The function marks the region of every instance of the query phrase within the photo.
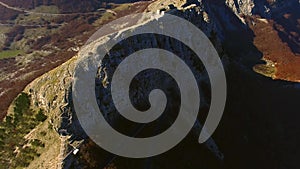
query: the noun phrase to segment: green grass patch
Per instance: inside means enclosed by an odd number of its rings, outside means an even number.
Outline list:
[[[60,13],[59,8],[56,6],[52,5],[48,6],[43,5],[38,7],[37,7],[33,10],[32,10],[33,12],[42,13],[47,13],[56,14]]]
[[[15,57],[20,54],[21,54],[25,53],[21,50],[3,50],[5,51],[1,51],[0,54],[0,59],[10,58]]]
[[[117,12],[125,10],[129,10],[131,8],[132,4],[128,3],[129,4],[121,4],[114,8],[113,11]]]
[[[112,19],[116,18],[113,14],[109,12],[105,12],[100,18],[93,23],[94,26],[99,26],[103,24],[108,21],[112,20]]]
[[[1,24],[0,29],[0,34],[3,34],[9,32],[9,30],[12,28],[9,26],[2,26]]]
[[[105,23],[106,22],[110,21],[116,18],[116,17],[113,13],[106,11],[99,19],[95,21],[94,26],[99,26]],[[118,4],[113,4],[112,11],[117,13],[121,11],[127,10],[131,10],[130,9],[132,5],[130,4],[124,4],[116,5]]]
[[[56,14],[60,13],[58,7],[54,6],[40,6],[30,11],[37,13],[24,14],[20,14],[15,20],[15,23],[18,24],[38,25],[44,25],[47,21],[51,22],[53,19],[57,17],[58,16],[48,15],[47,14]],[[42,13],[46,13],[46,14],[42,14]]]

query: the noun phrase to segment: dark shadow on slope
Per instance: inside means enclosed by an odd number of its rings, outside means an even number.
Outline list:
[[[223,45],[225,49],[227,54],[229,54],[232,59],[239,62],[245,66],[250,70],[255,65],[261,63],[262,53],[255,47],[253,43],[254,35],[253,31],[236,16],[229,7],[226,6],[224,0],[216,0],[212,1],[207,1],[205,5],[206,10],[208,10],[208,14],[214,18],[217,18],[218,22],[216,23],[224,37],[220,37],[223,39]]]
[[[300,54],[300,6],[298,1],[296,0],[290,0],[289,3],[291,4],[283,8],[278,7],[276,7],[281,9],[279,10],[271,10],[272,12],[272,19],[274,19],[275,23],[274,27],[278,32],[279,35],[283,42],[286,42],[294,53],[299,54]]]
[[[299,135],[300,129],[296,127],[298,123],[294,118],[299,119],[299,112],[300,106],[297,100],[300,96],[300,90],[295,87],[295,83],[276,81],[254,73],[251,69],[253,64],[256,64],[263,55],[253,44],[254,35],[252,31],[244,26],[232,12],[220,1],[212,1],[216,3],[208,1],[206,5],[208,6],[212,14],[217,18],[221,20],[218,24],[222,26],[222,30],[225,35],[224,45],[226,51],[232,59],[227,71],[228,93],[227,102],[223,118],[218,128],[213,137],[220,147],[220,149],[224,154],[224,162],[221,168],[232,169],[237,169],[244,168],[244,169],[287,168],[298,169],[299,165],[297,158],[300,154],[300,149],[296,144],[300,139]],[[255,10],[261,10],[262,6],[257,6]]]
[[[287,43],[288,45],[294,53],[300,54],[300,30],[300,8],[299,1],[297,0],[281,1],[273,2],[269,2],[266,0],[254,0],[255,5],[253,9],[253,14],[256,14],[264,18],[270,19],[275,21],[274,28],[278,33],[283,42]]]

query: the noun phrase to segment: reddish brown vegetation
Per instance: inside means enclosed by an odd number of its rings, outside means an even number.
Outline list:
[[[16,1],[8,0],[3,0],[1,1],[13,7],[17,7],[25,9],[32,9],[38,6],[45,5],[54,5],[58,6],[61,11],[68,12],[84,12],[91,11],[95,10],[100,7],[102,3],[100,1],[96,0],[72,0],[72,3],[68,2],[70,1],[60,0],[14,0]]]
[[[12,10],[6,8],[0,5],[0,19],[1,21],[4,20],[2,21],[7,20],[14,19],[18,16],[19,12]]]
[[[280,79],[292,81],[296,81],[300,82],[300,68],[299,70],[300,62],[300,58],[298,54],[293,53],[291,49],[287,43],[283,42],[279,35],[278,31],[275,30],[274,27],[277,24],[273,22],[275,21],[270,20],[269,23],[265,23],[256,19],[255,20],[256,25],[251,27],[255,34],[254,43],[259,50],[263,53],[265,59],[273,61],[276,65],[277,70],[276,77]]]
[[[125,3],[136,2],[140,0],[100,0],[102,1],[96,0],[72,0],[72,2],[64,0],[13,0],[15,1],[9,0],[0,0],[3,2],[11,6],[29,10],[42,5],[54,5],[58,7],[62,13],[86,12],[96,11],[98,9],[102,7],[107,7],[108,2],[109,3],[117,3],[115,4]],[[4,10],[7,9],[0,6],[0,16],[0,20],[4,20],[12,18],[12,17],[17,15],[16,11],[13,14],[12,10]]]

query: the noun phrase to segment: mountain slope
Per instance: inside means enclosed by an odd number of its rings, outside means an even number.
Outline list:
[[[0,61],[8,75],[1,79],[0,86],[4,92],[0,94],[0,100],[10,100],[0,108],[5,108],[26,85],[25,92],[31,95],[33,109],[41,108],[45,109],[48,119],[29,133],[29,139],[43,139],[39,136],[39,132],[46,132],[45,138],[50,140],[43,140],[45,147],[39,158],[34,158],[28,168],[84,168],[102,168],[106,166],[114,168],[226,168],[234,169],[247,168],[282,168],[299,169],[298,159],[300,150],[297,144],[300,140],[298,123],[299,115],[299,84],[295,83],[271,79],[254,72],[253,69],[260,73],[273,78],[294,81],[299,81],[299,61],[297,53],[299,39],[298,14],[298,1],[268,1],[244,0],[240,1],[230,0],[215,0],[189,1],[184,5],[183,1],[161,0],[150,3],[136,3],[115,8],[116,15],[105,13],[91,18],[82,16],[57,18],[55,22],[65,21],[70,24],[59,28],[60,32],[39,38],[32,47],[36,50],[45,49],[49,50],[48,44],[61,48],[58,52],[42,58],[34,57],[30,62],[25,59],[30,55],[7,59]],[[217,130],[210,141],[203,145],[197,143],[199,128],[194,129],[186,139],[173,150],[154,158],[137,160],[118,157],[107,153],[92,142],[81,129],[72,106],[72,99],[70,93],[72,79],[73,67],[76,60],[77,47],[80,47],[99,25],[104,24],[111,20],[133,12],[140,12],[146,10],[152,11],[161,10],[183,17],[202,29],[214,44],[225,66],[228,83],[228,98],[223,118]],[[201,108],[199,115],[199,124],[205,120],[209,104],[209,80],[200,66],[196,70],[199,78],[206,103]],[[117,55],[104,61],[109,63],[119,59],[137,47],[130,46],[130,41],[111,53]],[[175,43],[177,49],[185,49],[171,40],[164,40],[151,36],[144,36],[144,44],[152,44],[148,41],[170,42],[160,43],[161,47],[167,47]],[[102,65],[101,73],[111,77],[111,72],[115,67],[108,65]],[[193,63],[187,49],[177,52],[186,55],[185,59]],[[101,107],[109,112],[113,109],[113,104],[109,102]],[[107,94],[104,90],[105,97],[100,97],[101,102],[107,103]],[[108,78],[101,77],[99,81],[105,81],[99,85],[110,84],[104,80]],[[71,154],[75,147],[80,149],[77,155]],[[20,63],[28,63],[25,68],[20,70]],[[109,115],[114,119],[117,115],[114,111]],[[149,84],[153,85],[156,81],[152,80]],[[76,39],[81,43],[73,44]],[[130,39],[135,42],[141,39]],[[177,4],[173,8],[170,4]],[[9,3],[18,3],[11,0]],[[108,16],[109,19],[101,20]],[[71,31],[75,27],[79,29]],[[48,71],[57,66],[54,70]],[[46,3],[51,1],[42,1]]]

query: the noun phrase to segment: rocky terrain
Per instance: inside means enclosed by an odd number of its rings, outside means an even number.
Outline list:
[[[18,23],[29,24],[34,22],[16,11],[5,12],[1,19],[10,24],[13,20],[13,26],[4,33],[5,37],[13,36],[8,45],[2,47],[12,49],[16,46],[25,47],[29,50],[14,57],[0,60],[1,69],[0,94],[2,117],[6,116],[6,111],[10,105],[9,113],[14,113],[12,100],[22,91],[31,96],[31,109],[36,110],[42,108],[47,116],[46,120],[37,126],[26,136],[26,140],[32,140],[39,139],[44,143],[44,147],[37,150],[40,155],[30,161],[28,168],[172,168],[262,168],[295,169],[299,168],[298,159],[300,151],[296,144],[300,141],[298,124],[300,91],[299,84],[300,80],[299,37],[299,2],[295,0],[285,1],[225,0],[199,1],[179,1],[175,0],[131,3],[130,7],[122,5],[109,5],[90,0],[86,8],[80,10],[80,3],[70,6],[59,1],[27,1],[22,4],[9,1],[1,1],[22,9],[32,10],[39,6],[55,5],[61,13],[74,12],[92,12],[102,7],[106,8],[110,7],[115,13],[105,11],[87,16],[56,16],[46,23],[48,27],[56,24],[67,23],[58,27],[56,32],[46,30],[47,34],[36,39],[25,36],[28,31],[42,31],[34,27],[19,28]],[[170,151],[157,157],[145,159],[128,159],[115,156],[106,152],[93,143],[81,129],[72,106],[71,90],[72,76],[77,58],[76,54],[78,49],[97,28],[111,20],[134,12],[163,10],[164,11],[184,18],[190,21],[202,30],[210,39],[215,46],[223,62],[226,72],[228,84],[228,98],[223,118],[219,127],[211,139],[204,145],[197,144],[198,131],[196,126],[184,141]],[[185,54],[184,60],[190,61],[190,67],[198,73],[197,81],[201,86],[201,90],[204,94],[205,105],[200,109],[198,123],[204,122],[209,106],[210,91],[208,78],[202,66],[194,61],[191,52],[173,39],[148,35],[143,37],[135,37],[123,43],[110,54],[115,57],[104,59],[101,67],[98,86],[101,93],[99,100],[104,103],[109,102],[108,96],[109,81],[117,63],[131,51],[135,51],[144,46],[130,46],[131,43],[144,39],[140,42],[148,45],[152,41],[163,42],[156,45],[161,48],[167,48],[171,44],[182,50],[174,51],[178,55]],[[121,123],[112,105],[98,105],[104,110],[111,112],[110,119],[117,124]],[[160,76],[149,83],[144,81],[136,83],[146,84],[145,88],[153,86],[155,82],[165,78]],[[144,108],[146,103],[139,103],[135,101],[135,106]],[[133,92],[139,98],[138,89],[133,88]],[[79,153],[75,155],[72,152],[79,148]],[[35,51],[39,51],[38,56],[34,56]],[[172,121],[172,115],[166,119]],[[175,98],[175,104],[170,107],[172,111],[176,102]],[[18,34],[25,37],[17,38]],[[75,30],[69,28],[77,26]],[[43,137],[40,133],[47,133]]]

